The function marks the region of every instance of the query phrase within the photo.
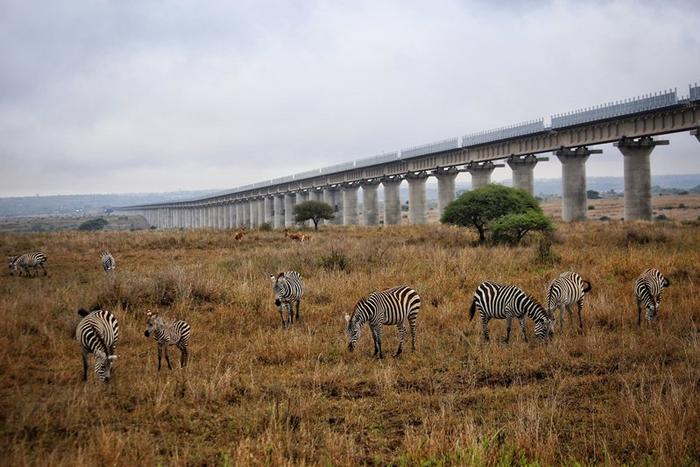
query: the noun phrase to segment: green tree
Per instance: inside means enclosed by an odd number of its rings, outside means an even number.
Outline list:
[[[84,222],[79,225],[78,230],[85,231],[93,231],[102,230],[109,222],[102,217],[94,219],[88,220]]]
[[[318,222],[323,219],[334,219],[334,212],[333,207],[326,203],[321,201],[310,200],[300,203],[294,207],[295,222],[304,222],[309,220],[313,221],[315,230],[318,230]]]
[[[549,232],[553,230],[553,225],[550,219],[541,213],[534,210],[530,210],[520,214],[509,214],[496,219],[489,224],[489,229],[491,230],[493,240],[497,242],[505,242],[517,245],[528,232],[537,231]]]
[[[598,191],[594,190],[587,190],[586,195],[587,193],[587,198],[590,199],[594,200],[595,199],[601,199],[600,194]]]
[[[483,243],[486,239],[486,233],[489,229],[489,224],[500,217],[510,214],[523,214],[531,210],[541,213],[541,209],[535,198],[525,191],[494,184],[475,190],[464,193],[446,207],[441,219],[443,223],[475,228],[479,234],[479,241]]]

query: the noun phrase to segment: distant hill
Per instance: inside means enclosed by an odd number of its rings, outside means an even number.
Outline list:
[[[201,191],[184,191],[164,193],[112,194],[45,196],[0,198],[0,217],[69,215],[74,216],[87,216],[103,214],[114,207],[132,205],[185,200],[220,192],[220,190],[205,190]],[[653,192],[658,192],[700,191],[700,174],[685,174],[683,175],[664,175],[652,176]],[[587,182],[587,189],[602,192],[609,192],[613,190],[618,193],[624,193],[624,181],[622,177],[588,177]],[[535,179],[535,194],[542,197],[561,196],[561,179]],[[433,202],[437,200],[437,187],[434,182],[427,185],[427,199]],[[470,183],[457,183],[457,192],[471,189]],[[401,193],[402,201],[408,200],[408,187],[402,183]],[[512,180],[502,180],[498,183],[510,185]]]

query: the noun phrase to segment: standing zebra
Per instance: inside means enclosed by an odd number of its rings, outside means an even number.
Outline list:
[[[484,340],[489,340],[488,325],[490,319],[506,319],[507,327],[506,344],[509,340],[511,331],[512,318],[518,318],[524,341],[528,341],[526,329],[525,318],[528,317],[535,322],[535,334],[538,338],[546,340],[551,332],[551,317],[541,305],[516,286],[508,286],[486,281],[477,286],[469,312],[471,322],[478,307],[482,322]]]
[[[560,313],[559,330],[563,330],[564,315],[565,309],[569,311],[569,319],[573,321],[573,315],[572,306],[576,303],[578,312],[579,326],[579,330],[583,332],[582,316],[581,314],[585,293],[590,291],[592,287],[589,281],[583,280],[579,274],[570,271],[562,273],[550,283],[547,295],[547,309],[550,316],[555,317],[554,310],[559,309]]]
[[[661,293],[663,289],[670,286],[670,281],[662,275],[658,269],[652,268],[647,270],[638,277],[635,282],[635,295],[637,303],[638,313],[637,325],[641,325],[641,306],[644,305],[648,322],[654,320],[658,312],[661,299]]]
[[[114,271],[116,266],[116,262],[115,262],[114,258],[109,251],[103,250],[101,253],[101,261],[103,268],[106,273],[110,273]]]
[[[40,251],[36,251],[34,252],[26,253],[19,256],[8,257],[9,263],[10,275],[13,275],[13,272],[17,272],[18,276],[22,276],[22,271],[26,275],[30,275],[29,268],[33,269],[37,276],[39,267],[43,270],[45,277],[47,273],[44,263],[48,260],[46,254]]]
[[[147,313],[147,328],[144,333],[145,337],[149,337],[152,333],[158,345],[158,372],[161,368],[162,355],[164,352],[166,361],[170,370],[172,370],[172,366],[168,354],[168,346],[175,345],[181,352],[181,368],[187,367],[188,358],[188,348],[187,348],[191,333],[191,328],[189,324],[182,320],[165,320],[157,314],[152,314],[149,309]]]
[[[374,342],[374,357],[383,358],[381,332],[383,325],[397,325],[399,333],[399,345],[395,355],[398,357],[402,352],[402,348],[405,332],[405,321],[408,320],[410,326],[412,341],[412,351],[416,349],[416,320],[420,309],[421,301],[417,292],[410,287],[401,286],[371,293],[368,297],[361,299],[356,305],[352,315],[345,315],[347,326],[347,333],[349,340],[348,350],[352,353],[360,335],[360,329],[365,323],[369,323]]]
[[[114,353],[119,336],[119,326],[116,318],[111,312],[104,310],[98,310],[89,312],[81,308],[78,313],[82,318],[76,329],[76,338],[81,345],[83,365],[83,381],[87,381],[88,354],[92,352],[95,356],[95,371],[104,384],[110,381],[112,363],[118,358]]]
[[[298,272],[294,271],[281,272],[276,276],[270,275],[273,291],[275,295],[275,303],[278,308],[282,322],[283,328],[288,324],[292,325],[294,320],[293,311],[294,304],[296,304],[296,319],[299,320],[299,308],[304,289],[302,277]],[[284,310],[285,306],[288,311],[288,322],[285,321]]]

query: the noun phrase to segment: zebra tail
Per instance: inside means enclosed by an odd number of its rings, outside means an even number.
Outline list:
[[[476,308],[476,297],[475,297],[470,307],[469,313],[470,317],[470,321],[472,320],[475,314]]]
[[[589,292],[591,289],[592,291],[592,286],[590,282],[585,280],[582,281],[585,285],[583,289],[583,292]]]
[[[82,317],[83,317],[87,316],[90,312],[84,309],[85,308],[80,308],[77,313]]]
[[[671,285],[671,281],[667,278],[666,277],[664,278],[665,282],[665,287],[669,287]]]

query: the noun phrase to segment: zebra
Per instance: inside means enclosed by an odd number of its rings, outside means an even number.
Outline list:
[[[101,261],[103,268],[106,273],[110,273],[114,271],[116,266],[116,262],[115,262],[114,258],[109,251],[105,250],[101,252]]]
[[[661,298],[661,293],[663,289],[669,287],[671,283],[658,269],[652,268],[647,270],[638,277],[635,282],[635,295],[637,303],[638,315],[637,325],[641,325],[641,306],[644,305],[646,312],[646,318],[649,323],[654,320],[658,312]]]
[[[579,326],[580,331],[583,331],[582,315],[581,314],[585,293],[589,292],[592,288],[590,281],[583,280],[579,274],[570,271],[562,273],[549,284],[547,296],[547,309],[550,316],[554,317],[554,310],[559,309],[560,313],[559,330],[563,330],[564,315],[565,309],[569,311],[569,319],[573,321],[573,315],[572,306],[576,303],[578,312]]]
[[[32,268],[38,276],[38,270],[39,266],[43,270],[45,277],[47,273],[44,263],[48,260],[46,254],[40,251],[33,252],[27,253],[21,255],[8,257],[9,263],[10,275],[12,275],[15,271],[20,277],[23,271],[25,275],[30,275],[29,269]]]
[[[187,348],[191,333],[191,328],[189,324],[182,320],[171,320],[167,321],[157,314],[151,313],[149,309],[146,315],[147,328],[144,333],[145,337],[149,337],[152,333],[158,345],[158,372],[161,368],[162,356],[163,352],[170,371],[172,367],[168,354],[168,347],[174,345],[181,351],[181,368],[187,367],[189,353]]]
[[[416,321],[421,305],[420,295],[413,289],[406,286],[400,286],[375,292],[359,301],[356,305],[352,315],[345,315],[347,326],[346,330],[349,341],[348,350],[352,352],[360,336],[360,329],[365,323],[369,323],[374,342],[374,356],[380,359],[384,357],[382,349],[381,334],[383,325],[397,325],[399,333],[399,346],[394,356],[397,357],[401,354],[405,332],[405,321],[408,320],[410,327],[412,342],[412,351],[416,350]]]
[[[115,353],[116,346],[119,336],[119,327],[117,319],[111,312],[104,310],[98,310],[89,312],[81,308],[78,313],[82,318],[76,329],[76,339],[81,345],[83,365],[83,381],[87,381],[88,354],[92,352],[95,356],[95,371],[103,383],[108,383],[111,376],[111,368],[117,357]]]
[[[299,308],[304,289],[302,276],[295,271],[280,272],[277,276],[270,275],[273,291],[275,295],[275,305],[278,307],[283,327],[293,324],[294,319],[293,312],[294,304],[296,304],[296,320],[299,320]],[[285,321],[284,310],[287,306],[288,314],[288,321]]]
[[[512,319],[516,317],[519,321],[524,340],[528,341],[525,320],[527,316],[535,322],[535,335],[542,340],[547,340],[552,332],[551,327],[551,315],[538,303],[517,287],[498,284],[493,282],[484,281],[477,288],[469,312],[471,322],[478,307],[482,321],[484,340],[489,341],[488,323],[492,319],[506,319],[507,331],[505,342],[509,341],[511,330]]]

